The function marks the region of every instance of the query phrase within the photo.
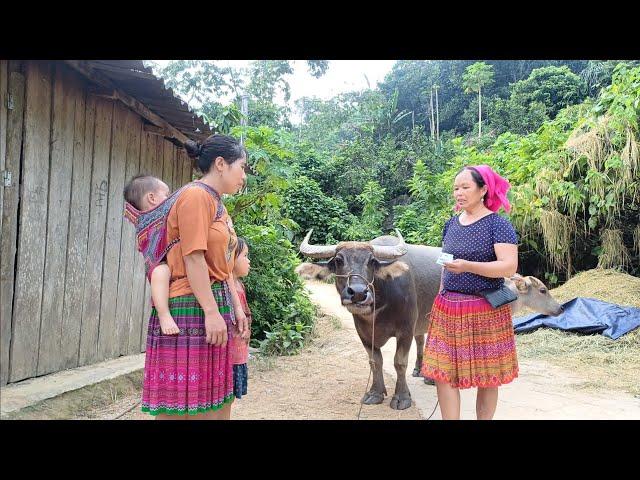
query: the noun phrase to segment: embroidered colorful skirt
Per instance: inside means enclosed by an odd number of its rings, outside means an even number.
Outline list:
[[[234,397],[241,400],[242,396],[247,394],[248,386],[248,370],[246,362],[245,364],[237,364],[233,366],[234,384]]]
[[[421,372],[423,376],[442,382],[447,382],[454,388],[487,387],[496,387],[510,382],[518,376],[518,366],[512,321],[511,306],[507,304],[495,309],[482,297],[454,292],[444,291],[437,296],[432,309],[428,336],[425,347]]]
[[[152,309],[148,327],[142,398],[142,411],[152,414],[191,415],[219,409],[233,400],[233,366],[229,349],[230,341],[223,347],[206,344],[205,315],[194,295],[186,295],[168,299],[170,312],[179,329],[179,335],[162,335],[156,309]],[[220,312],[226,323],[229,333],[234,319],[230,292],[226,282],[214,282],[211,287]]]

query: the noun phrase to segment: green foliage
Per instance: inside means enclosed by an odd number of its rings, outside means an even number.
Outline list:
[[[386,213],[383,203],[385,194],[385,190],[376,181],[368,181],[361,194],[356,197],[362,206],[362,212],[359,221],[352,223],[347,230],[345,239],[352,240],[368,241],[382,234],[382,222]]]
[[[304,291],[301,280],[293,271],[298,262],[293,245],[272,226],[240,225],[236,227],[238,234],[247,239],[249,246],[249,255],[251,259],[251,271],[244,281],[247,292],[247,299],[253,313],[252,335],[253,343],[262,346],[266,353],[288,354],[295,353],[307,337],[315,318],[315,308]],[[292,328],[296,332],[293,336],[288,333]]]
[[[570,105],[577,104],[583,100],[586,86],[583,80],[566,66],[550,66],[533,70],[528,78],[515,83],[511,90],[511,101],[522,106],[527,106],[535,102],[545,105],[547,115],[554,119],[558,111]]]
[[[493,83],[493,77],[494,75],[492,66],[482,62],[477,62],[466,68],[463,78],[462,86],[466,94],[467,93],[479,93],[482,89],[487,87]]]
[[[225,204],[234,221],[237,234],[248,239],[251,262],[251,272],[245,280],[248,301],[253,313],[252,338],[268,353],[288,354],[295,353],[313,325],[315,311],[303,288],[301,281],[293,271],[297,263],[296,248],[290,241],[298,227],[296,223],[282,214],[284,192],[289,186],[294,170],[290,164],[292,153],[288,146],[290,139],[288,134],[265,127],[243,129],[246,140],[245,145],[249,154],[248,161],[255,174],[249,175],[246,192],[225,198]],[[295,338],[277,334],[288,329],[287,325],[299,325],[304,328],[293,328],[297,333]],[[238,136],[242,128],[237,126],[232,132]]]
[[[266,331],[266,338],[260,342],[260,349],[267,354],[284,355],[290,355],[298,353],[304,345],[305,341],[312,329],[312,326],[304,324],[300,322],[290,323],[286,322],[282,324],[277,324],[271,327],[271,331]]]
[[[293,220],[298,226],[294,242],[298,244],[310,229],[313,228],[312,243],[323,243],[332,244],[347,238],[346,234],[349,224],[355,222],[355,217],[349,213],[346,204],[343,200],[331,198],[323,193],[316,181],[305,176],[301,176],[292,181],[289,187],[284,194],[284,200],[282,208],[283,215]]]

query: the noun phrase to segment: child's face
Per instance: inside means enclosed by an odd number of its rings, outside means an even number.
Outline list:
[[[148,192],[145,196],[145,200],[147,208],[145,210],[151,209],[155,207],[164,201],[170,194],[170,190],[168,186],[162,181],[158,180],[158,187],[153,191]]]
[[[241,278],[247,276],[249,272],[250,268],[250,261],[248,255],[248,247],[245,246],[241,253],[236,259],[233,273],[236,277]]]

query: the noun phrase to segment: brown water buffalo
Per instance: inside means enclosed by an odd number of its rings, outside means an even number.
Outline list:
[[[411,396],[406,380],[407,359],[413,338],[416,343],[418,353],[413,375],[418,376],[422,362],[423,348],[429,313],[440,284],[441,268],[436,262],[441,249],[430,247],[406,244],[398,231],[398,238],[390,236],[379,237],[369,242],[342,242],[335,245],[309,245],[309,241],[311,230],[300,245],[300,252],[308,257],[330,259],[326,266],[329,271],[336,274],[335,284],[343,305],[352,313],[356,330],[369,356],[373,371],[373,385],[361,401],[366,404],[381,404],[387,392],[384,383],[382,366],[383,361],[380,349],[391,337],[395,337],[397,342],[394,364],[397,375],[396,387],[390,405],[394,409],[405,409],[411,406]],[[373,321],[375,299],[375,326]]]
[[[392,336],[397,341],[394,365],[397,374],[396,387],[390,405],[394,409],[407,409],[411,404],[411,396],[406,380],[406,371],[412,339],[416,342],[417,357],[413,375],[420,376],[425,336],[428,328],[429,314],[439,288],[442,269],[436,262],[442,248],[406,244],[397,229],[398,237],[382,236],[368,242],[341,242],[336,245],[312,245],[308,243],[312,230],[310,230],[300,246],[300,253],[314,259],[330,259],[325,265],[302,263],[295,271],[304,278],[325,278],[332,273],[336,275],[335,284],[342,303],[353,315],[355,328],[369,356],[374,380],[371,388],[362,399],[363,404],[381,404],[387,393],[383,376],[383,361],[380,349]],[[513,304],[514,312],[525,306],[539,312],[551,315],[559,315],[563,309],[551,296],[542,282],[534,277],[523,277],[516,275],[510,279],[505,279],[505,284],[519,296]],[[425,383],[433,384],[433,380],[425,379]],[[375,300],[375,326],[373,321]]]

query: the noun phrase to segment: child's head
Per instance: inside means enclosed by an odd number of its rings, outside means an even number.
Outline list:
[[[167,198],[170,193],[170,189],[163,181],[156,177],[149,175],[138,175],[131,180],[124,188],[124,194],[125,200],[137,209],[141,211],[146,211],[155,207]]]
[[[238,243],[236,248],[235,263],[233,273],[236,278],[241,278],[247,276],[249,272],[250,266],[250,261],[248,255],[248,245],[245,239],[238,237],[237,239]]]

